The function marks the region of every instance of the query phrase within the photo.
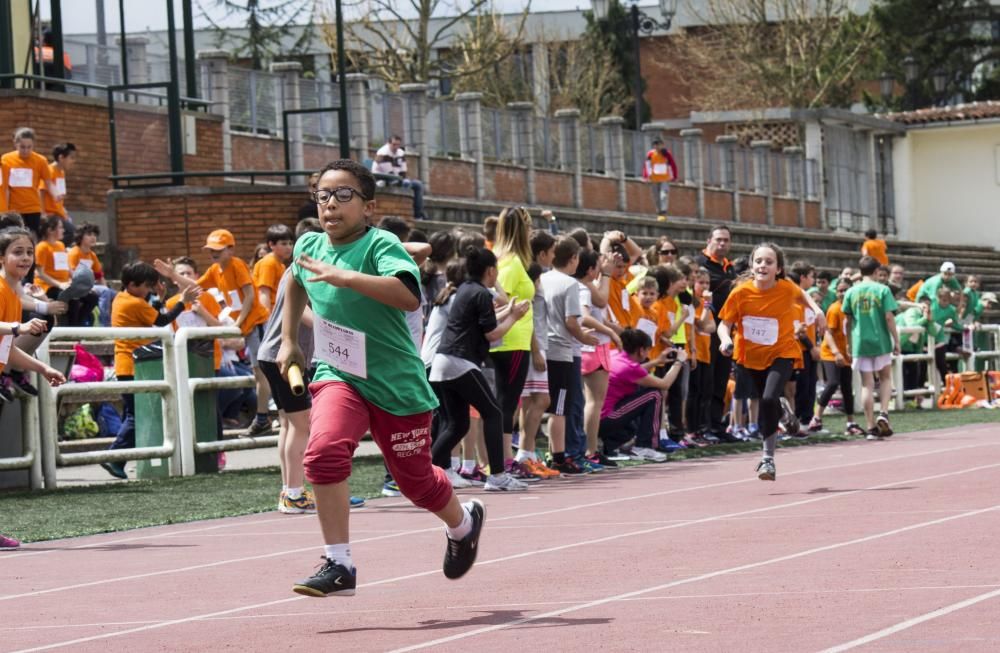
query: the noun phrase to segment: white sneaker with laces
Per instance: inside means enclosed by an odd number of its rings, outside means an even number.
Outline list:
[[[650,448],[640,447],[633,447],[632,453],[641,457],[641,459],[653,462],[663,462],[667,460],[667,456],[663,453]]]
[[[453,489],[459,489],[471,487],[472,483],[468,480],[464,478],[457,472],[454,469],[450,468],[445,470],[445,474],[449,481]]]
[[[489,476],[484,486],[484,491],[524,491],[528,489],[528,485],[515,478],[508,473],[505,472],[500,474],[494,474]]]

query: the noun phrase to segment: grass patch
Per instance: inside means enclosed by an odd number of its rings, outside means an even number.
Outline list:
[[[21,491],[0,492],[0,531],[28,542],[78,536],[271,511],[275,509],[281,481],[277,467],[226,472],[220,474],[69,488],[38,492]],[[893,429],[898,433],[948,428],[969,424],[1000,422],[1000,411],[981,410],[925,411],[896,412],[892,416]],[[384,472],[381,457],[355,459],[351,482],[352,494],[369,498],[379,496]],[[723,444],[707,448],[682,450],[671,454],[671,460],[679,460],[760,451],[760,442]],[[780,446],[802,446],[858,439],[841,436],[846,420],[841,416],[824,417],[824,426],[833,435],[783,442]]]

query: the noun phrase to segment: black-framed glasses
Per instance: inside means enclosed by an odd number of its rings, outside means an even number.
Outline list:
[[[675,255],[677,254],[677,250],[675,249],[660,249],[659,252],[660,255]]]
[[[358,196],[364,201],[364,197],[360,191],[348,186],[341,186],[332,190],[320,189],[311,194],[314,202],[320,205],[326,205],[331,199],[336,198],[337,202],[343,204],[351,201],[354,195]]]

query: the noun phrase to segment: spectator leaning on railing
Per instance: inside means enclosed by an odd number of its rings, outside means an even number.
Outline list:
[[[424,191],[422,183],[418,180],[409,178],[405,157],[406,153],[402,145],[402,139],[397,135],[393,135],[390,140],[377,151],[372,166],[373,173],[393,175],[400,178],[400,186],[413,189],[413,210],[414,218],[420,220],[426,219],[423,203],[423,195]]]

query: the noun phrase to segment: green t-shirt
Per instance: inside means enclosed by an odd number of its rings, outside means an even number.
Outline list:
[[[965,313],[960,317],[964,320],[971,317],[971,321],[977,321],[981,318],[984,308],[981,301],[979,292],[968,287],[962,290],[966,297]]]
[[[921,287],[917,295],[917,301],[925,297],[929,298],[936,303],[937,299],[937,292],[943,283],[952,290],[959,291],[963,288],[957,278],[953,276],[946,283],[940,273],[927,279]]]
[[[932,320],[926,320],[921,307],[912,307],[899,314],[896,318],[897,327],[923,327],[924,331],[919,334],[901,334],[900,339],[900,347],[902,352],[907,353],[923,352],[926,348],[928,332],[935,337],[936,342],[940,342],[941,327]]]
[[[824,314],[835,301],[837,301],[837,297],[836,290],[833,288],[828,286],[826,293],[821,296],[818,302]],[[818,286],[814,286],[806,292],[811,296],[818,293],[822,294]]]
[[[498,262],[498,271],[497,284],[511,297],[515,297],[519,300],[533,300],[535,293],[535,286],[528,275],[519,257],[512,254],[506,256]],[[530,307],[528,312],[513,325],[505,335],[500,346],[492,351],[531,351],[531,338],[533,331],[533,313]]]
[[[957,306],[951,305],[943,307],[936,302],[932,302],[931,315],[934,322],[941,327],[945,328],[945,324],[950,318],[953,322],[953,328],[946,328],[946,336],[955,331],[959,321]]]
[[[842,312],[852,317],[852,331],[851,335],[852,355],[855,359],[862,357],[874,357],[891,353],[893,349],[893,340],[888,330],[885,314],[896,310],[898,306],[890,290],[887,286],[870,280],[866,280],[848,290],[842,303]]]
[[[368,401],[389,413],[401,416],[425,412],[437,406],[437,401],[426,378],[425,368],[417,352],[403,311],[386,305],[350,289],[337,287],[323,282],[307,282],[313,274],[293,263],[292,276],[307,292],[313,311],[317,316],[335,324],[364,334],[366,378],[339,369],[320,359],[318,350],[313,359],[318,363],[314,381],[341,381],[351,384]],[[376,276],[394,276],[408,272],[419,285],[419,270],[396,236],[384,230],[370,228],[361,239],[346,245],[332,245],[325,233],[310,233],[300,238],[294,248],[294,260],[303,254],[343,269]]]

